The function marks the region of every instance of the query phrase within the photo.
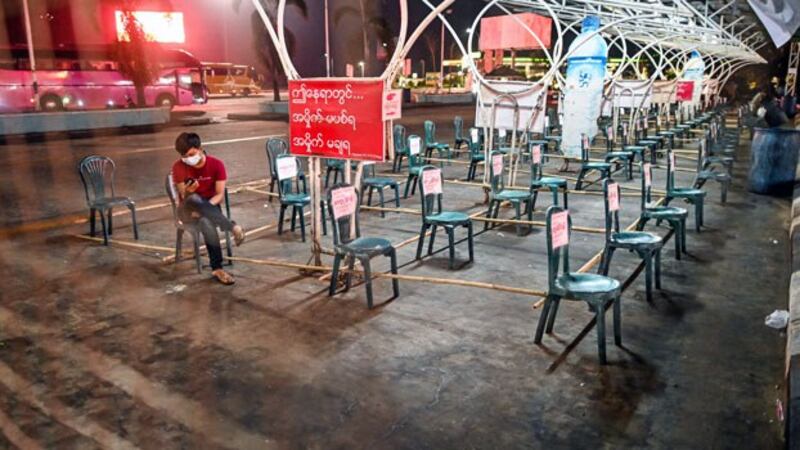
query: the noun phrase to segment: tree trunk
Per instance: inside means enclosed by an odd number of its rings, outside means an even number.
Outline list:
[[[146,102],[145,91],[145,86],[143,85],[136,85],[135,88],[136,92],[137,100],[136,104],[141,108],[143,108],[147,106]]]

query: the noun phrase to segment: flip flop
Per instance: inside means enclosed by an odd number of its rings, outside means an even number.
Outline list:
[[[233,228],[232,232],[234,239],[235,244],[236,246],[240,246],[244,241],[246,237],[246,235],[242,227],[238,225],[237,225]]]
[[[220,270],[212,273],[212,276],[220,283],[224,285],[234,285],[235,281],[234,277],[224,271]]]

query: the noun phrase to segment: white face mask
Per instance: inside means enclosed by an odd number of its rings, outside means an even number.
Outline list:
[[[757,117],[762,118],[764,118],[766,114],[766,108],[762,107],[760,107],[757,111],[756,113]]]
[[[184,163],[190,166],[195,166],[201,162],[202,156],[199,154],[193,156],[181,158]]]

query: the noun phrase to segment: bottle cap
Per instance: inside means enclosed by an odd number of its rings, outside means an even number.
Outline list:
[[[600,18],[597,16],[587,16],[583,19],[582,26],[582,32],[590,31],[594,31],[600,28]]]

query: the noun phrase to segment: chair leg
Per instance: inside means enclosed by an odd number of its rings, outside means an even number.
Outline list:
[[[721,203],[725,205],[727,198],[727,193],[730,186],[730,179],[723,181],[721,185]]]
[[[418,260],[421,259],[422,255],[422,251],[424,246],[425,236],[428,226],[427,224],[423,223],[421,229],[417,247],[416,258],[414,259]]]
[[[342,255],[337,253],[334,257],[334,259],[329,289],[328,295],[334,297],[336,289],[339,270],[341,263]]]
[[[101,210],[99,214],[101,219],[101,224],[103,233],[104,245],[108,246],[108,232],[107,228],[106,221],[105,211]]]
[[[489,206],[486,214],[486,218],[488,219],[492,218],[493,212],[494,203],[495,203],[492,199],[489,203]],[[490,224],[491,223],[487,221],[485,222],[484,223],[484,231],[488,229]]]
[[[385,206],[384,190],[383,187],[377,187],[378,191],[380,200],[380,204],[381,208],[384,208]],[[381,212],[381,217],[385,219],[385,212],[383,209]]]
[[[618,347],[622,345],[621,326],[621,296],[614,299],[613,310],[613,319],[614,335],[615,343]]]
[[[514,202],[514,206],[516,215],[515,216],[515,220],[519,221],[521,218],[521,202]],[[522,236],[522,228],[521,226],[518,222],[516,225],[516,232],[518,236]]]
[[[182,257],[182,240],[184,232],[184,230],[180,229],[176,229],[176,245],[175,260],[176,264],[180,262]]]
[[[327,236],[327,228],[326,221],[325,204],[322,200],[320,206],[321,220],[323,235]]]
[[[395,205],[398,209],[400,206],[399,184],[394,184],[393,186],[393,190],[395,195]]]
[[[601,305],[596,305],[595,308],[596,317],[597,337],[598,351],[600,363],[603,365],[607,364],[606,352],[605,331],[605,308]]]
[[[686,246],[686,220],[684,219],[680,221],[681,235],[681,247],[682,253],[687,253]]]
[[[645,279],[646,295],[646,299],[648,303],[652,303],[653,268],[653,253],[642,255],[645,263]]]
[[[586,170],[583,168],[581,168],[576,183],[575,190],[581,190],[582,188],[583,179],[585,175]]]
[[[136,215],[136,209],[135,205],[132,204],[128,206],[131,212],[131,216],[133,227],[134,237],[135,241],[139,239],[138,226]]]
[[[553,204],[554,206],[558,206],[559,202],[558,197],[559,192],[557,187],[552,187],[551,190],[552,195],[553,199]]]
[[[563,197],[564,207],[565,209],[569,209],[568,202],[568,189],[565,187],[563,191]]]
[[[545,300],[544,306],[541,311],[538,323],[536,330],[534,339],[534,343],[539,344],[541,343],[542,339],[545,329],[546,322],[548,321],[550,309],[552,304],[557,297],[552,295],[548,295]]]
[[[348,270],[345,279],[345,292],[349,291],[351,287],[352,283],[352,274],[354,269],[355,263],[355,256],[351,255],[347,255],[348,261]]]
[[[281,205],[279,214],[278,225],[278,229],[277,231],[278,235],[281,235],[283,231],[283,227],[285,212],[287,205]]]
[[[655,258],[655,281],[656,289],[661,289],[661,249],[658,249],[652,257]]]
[[[291,226],[291,231],[294,232],[296,227],[296,222],[297,208],[296,206],[292,206]]]
[[[108,222],[107,221],[108,233],[109,235],[113,235],[113,208],[109,208],[106,213]]]
[[[371,273],[370,261],[368,257],[360,258],[363,267],[364,273],[364,279],[367,297],[367,301],[368,309],[373,309],[373,295]]]
[[[396,249],[392,248],[389,255],[390,261],[391,273],[396,275],[398,272]],[[392,281],[393,294],[393,298],[399,298],[399,281],[397,278],[393,278]]]
[[[416,194],[415,193],[417,185],[417,181],[418,177],[416,176],[414,176],[413,185],[412,183],[411,190],[411,194],[412,196]]]
[[[467,225],[468,233],[468,245],[469,261],[470,263],[474,261],[474,253],[473,224],[471,220]]]
[[[612,259],[615,248],[613,247],[607,246],[603,253],[601,261],[601,265],[598,271],[598,273],[602,275],[607,276],[610,268],[610,263]]]
[[[555,320],[558,310],[560,303],[560,298],[556,297],[552,304],[545,331],[548,334],[552,334]]]
[[[269,192],[273,194],[274,190],[276,182],[275,178],[271,178],[270,181],[270,183]],[[270,196],[268,198],[268,203],[271,203],[273,198],[274,197]]]
[[[696,229],[699,233],[701,230],[701,228],[704,224],[704,199],[701,197],[696,200]]]
[[[431,255],[433,251],[434,243],[436,235],[437,229],[437,225],[432,225],[431,230],[431,234],[428,249],[428,255]]]
[[[369,186],[368,191],[368,193],[367,206],[371,206],[373,191],[376,188],[373,186]]]
[[[404,194],[403,198],[405,199],[408,198],[409,192],[409,187],[410,189],[412,183],[413,175],[409,175],[405,185]]]
[[[455,254],[455,250],[454,227],[445,227],[445,232],[446,230],[448,236],[449,254],[449,269],[452,270],[454,269]]]
[[[96,225],[96,216],[97,210],[94,208],[90,208],[89,220],[90,224],[90,235],[91,237],[95,237],[96,233],[96,229],[95,231]]]
[[[299,207],[297,208],[298,212],[298,218],[301,231],[301,236],[302,242],[306,242],[305,218],[304,213],[304,209],[303,207]]]

